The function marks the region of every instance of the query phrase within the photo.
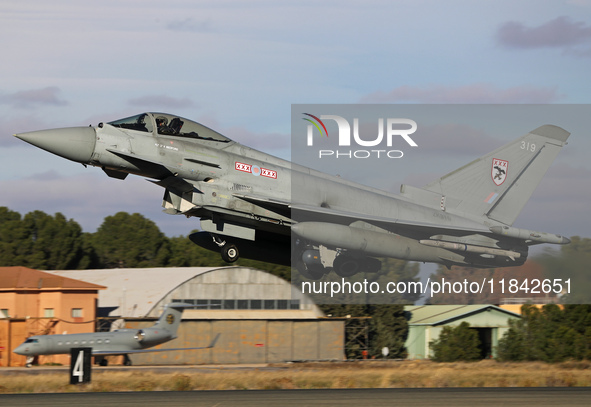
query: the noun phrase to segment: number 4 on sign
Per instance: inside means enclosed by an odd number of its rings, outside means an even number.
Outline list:
[[[72,348],[71,353],[70,384],[75,384],[86,383],[90,382],[91,376],[91,360],[92,348]]]
[[[79,378],[78,383],[83,382],[84,374],[83,367],[84,351],[78,352],[78,356],[75,365],[73,369],[72,375]]]

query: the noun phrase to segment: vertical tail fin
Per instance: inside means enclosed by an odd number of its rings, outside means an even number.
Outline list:
[[[565,145],[570,133],[559,127],[551,125],[544,125],[508,144],[460,168],[427,185],[424,189],[435,192],[449,198],[448,202],[454,202],[455,210],[472,215],[486,217],[511,226],[561,149]]]
[[[182,315],[184,309],[188,307],[195,307],[191,304],[177,303],[171,303],[166,306],[162,314],[156,323],[153,327],[167,330],[171,333],[173,337],[176,337],[176,333],[180,324]]]

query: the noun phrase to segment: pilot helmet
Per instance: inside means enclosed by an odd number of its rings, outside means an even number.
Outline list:
[[[166,117],[162,116],[158,116],[157,118],[156,116],[156,121],[157,127],[160,127],[165,126],[168,124],[168,120]]]

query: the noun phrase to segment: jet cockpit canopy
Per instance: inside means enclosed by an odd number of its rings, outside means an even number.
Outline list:
[[[231,141],[231,140],[209,128],[193,121],[178,116],[165,113],[143,113],[137,115],[110,122],[108,124],[115,127],[136,131],[151,133],[155,135],[198,139],[226,143]]]

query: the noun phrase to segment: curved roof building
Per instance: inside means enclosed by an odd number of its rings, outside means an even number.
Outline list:
[[[50,273],[108,287],[99,293],[99,307],[101,316],[115,316],[125,318],[156,317],[160,315],[165,304],[172,302],[182,302],[196,304],[198,309],[185,311],[184,318],[191,319],[283,319],[315,318],[323,316],[322,311],[307,297],[285,280],[266,272],[248,267],[234,266],[236,267],[203,267],[123,269],[77,270],[54,271]]]

